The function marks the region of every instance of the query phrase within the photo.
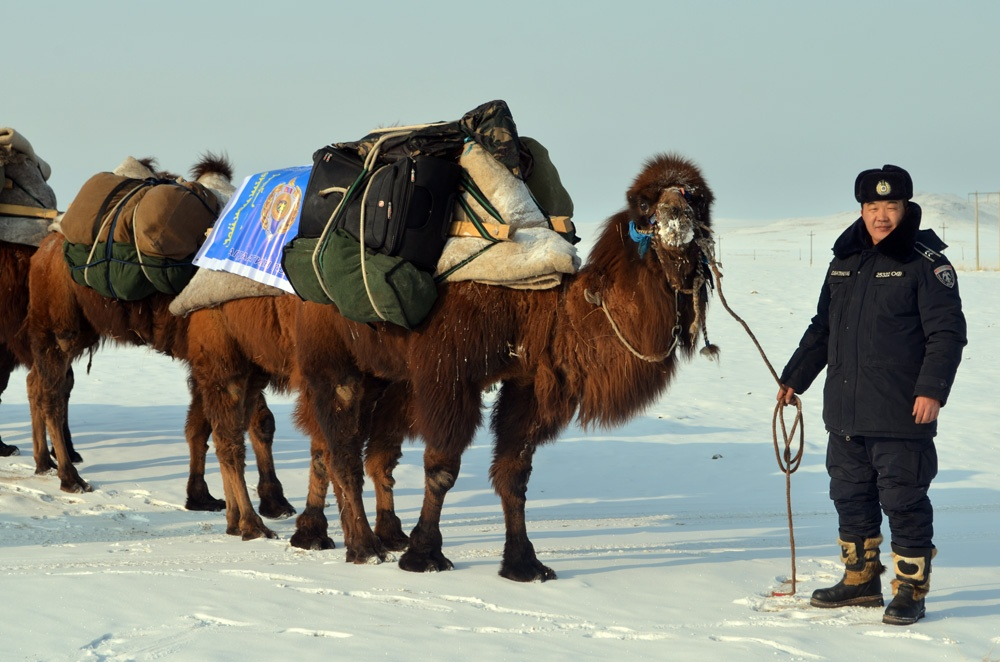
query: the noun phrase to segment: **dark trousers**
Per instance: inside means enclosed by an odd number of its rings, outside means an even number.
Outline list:
[[[899,546],[924,549],[932,547],[933,527],[933,510],[927,492],[938,467],[936,449],[932,439],[902,439],[856,436],[844,437],[830,433],[827,451],[827,468],[830,479],[830,496],[838,512],[840,535],[873,538],[880,533],[883,510],[889,521],[892,542]]]

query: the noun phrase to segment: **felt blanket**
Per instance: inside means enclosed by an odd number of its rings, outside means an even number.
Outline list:
[[[21,134],[8,127],[0,127],[0,241],[34,246],[38,246],[48,233],[50,224],[56,213],[56,195],[46,181],[51,174],[51,167],[36,154],[28,140]]]

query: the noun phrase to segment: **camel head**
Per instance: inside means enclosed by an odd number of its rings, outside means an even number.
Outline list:
[[[711,206],[715,198],[697,166],[685,158],[672,154],[660,154],[647,161],[627,192],[629,235],[636,242],[641,260],[650,248],[677,300],[675,332],[680,332],[686,350],[693,348],[697,335],[705,333],[704,318],[706,287],[711,284],[710,264],[714,262],[714,246],[711,227]]]
[[[627,192],[627,202],[635,234],[648,237],[653,243],[666,250],[681,250],[697,238],[708,235],[710,225],[710,209],[714,197],[697,167],[691,161],[675,155],[663,154],[650,158]]]

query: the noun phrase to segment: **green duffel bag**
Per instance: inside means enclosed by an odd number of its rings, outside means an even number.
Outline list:
[[[298,237],[284,246],[282,265],[289,282],[301,299],[318,303],[334,304],[344,317],[362,323],[386,321],[410,330],[420,324],[433,306],[437,298],[437,287],[432,274],[419,269],[405,259],[365,250],[365,258],[368,292],[363,278],[361,264],[360,243],[341,228],[328,234],[324,246],[317,256],[317,267],[313,266],[313,255],[321,239]],[[322,284],[317,276],[317,268],[322,278]]]
[[[97,247],[66,241],[64,245],[64,255],[75,282],[93,289],[104,297],[127,301],[141,300],[157,292],[173,295],[179,294],[191,279],[198,268],[189,261],[181,261],[144,255],[140,257],[134,245],[126,243],[113,242],[109,256],[106,242],[98,242]]]

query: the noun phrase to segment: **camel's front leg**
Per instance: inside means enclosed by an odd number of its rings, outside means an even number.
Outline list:
[[[424,452],[425,484],[425,492],[423,504],[418,522],[410,535],[409,547],[400,559],[399,565],[402,569],[413,572],[425,572],[451,570],[454,564],[443,554],[443,540],[440,528],[440,522],[443,505],[447,492],[453,487],[459,473],[461,461],[460,454],[440,454],[429,447]]]
[[[375,533],[389,551],[404,551],[409,543],[409,538],[404,532],[399,518],[395,512],[393,472],[402,456],[401,448],[411,417],[407,410],[409,391],[407,383],[400,382],[391,385],[381,392],[371,405],[363,404],[363,409],[370,411],[369,434],[365,452],[365,471],[373,483],[376,499],[376,516]]]
[[[47,358],[51,359],[50,363],[41,368],[37,359],[27,378],[33,432],[33,448],[36,465],[36,473],[44,473],[53,469],[45,437],[47,431],[56,455],[57,471],[60,478],[60,489],[71,493],[88,492],[93,489],[79,474],[73,464],[66,433],[68,429],[67,364],[52,352]]]
[[[275,421],[263,395],[263,390],[267,382],[266,378],[251,380],[248,405],[250,406],[249,418],[250,422],[249,434],[254,451],[259,475],[258,490],[261,515],[273,519],[285,519],[295,514],[295,509],[287,500],[283,491],[283,487],[276,474],[272,448],[275,429]]]
[[[191,398],[185,425],[185,435],[189,448],[189,476],[187,484],[187,497],[185,505],[186,510],[218,512],[226,508],[226,502],[211,495],[205,479],[206,460],[208,449],[208,441],[212,433],[211,425],[205,416],[200,392],[192,381]]]
[[[532,469],[533,454],[538,445],[555,437],[564,422],[540,418],[533,384],[516,385],[505,383],[494,406],[492,426],[495,437],[494,459],[490,471],[491,482],[502,503],[506,528],[506,536],[503,559],[499,575],[509,579],[523,582],[556,579],[555,571],[538,561],[534,548],[527,535],[525,511],[527,486]]]

